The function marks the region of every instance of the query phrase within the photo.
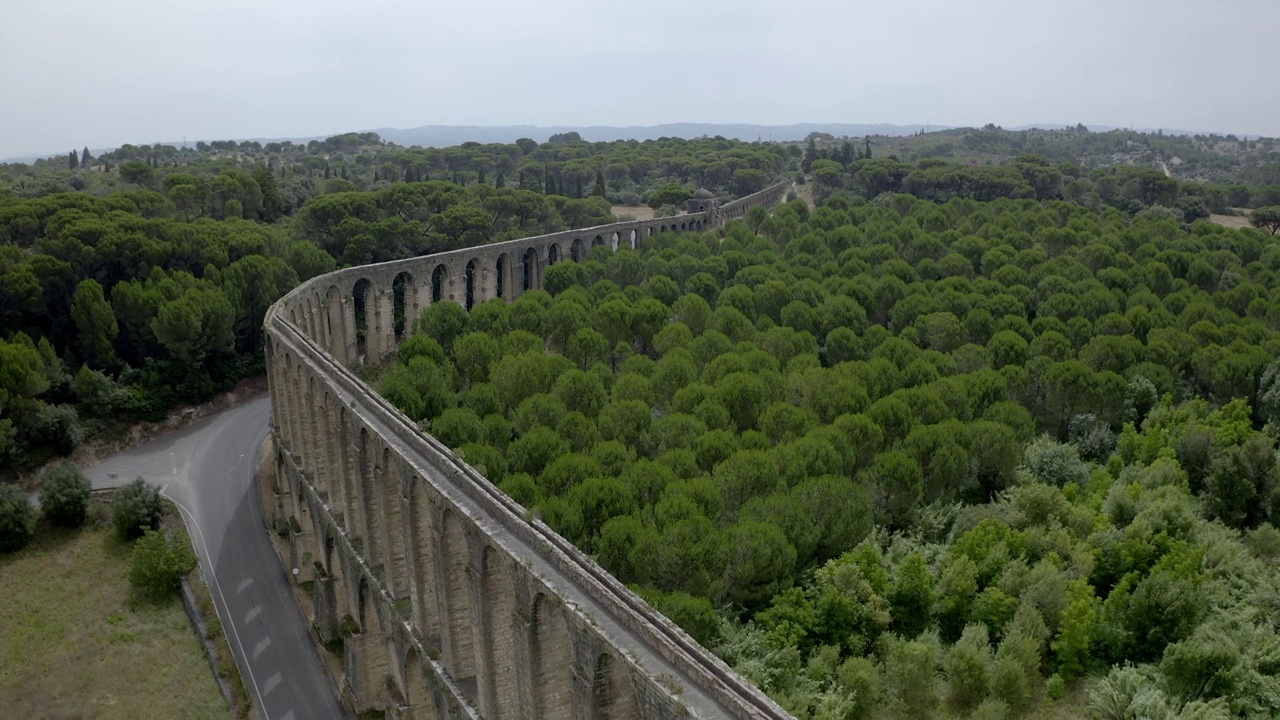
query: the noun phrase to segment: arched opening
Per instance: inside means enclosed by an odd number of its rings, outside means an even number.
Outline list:
[[[356,619],[362,633],[370,632],[369,620],[372,618],[372,602],[368,584],[366,577],[362,574],[359,580]]]
[[[591,717],[597,720],[630,720],[640,717],[639,709],[634,690],[624,671],[624,667],[608,653],[601,654],[596,664],[592,686],[592,710]]]
[[[537,275],[538,269],[538,260],[535,248],[528,248],[523,255],[523,290],[526,291],[537,288],[539,284]]]
[[[620,234],[615,231],[611,237],[611,249],[615,251],[618,249],[620,241]]]
[[[573,717],[572,668],[572,645],[564,610],[541,593],[535,598],[531,626],[532,639],[531,646],[532,673],[536,707],[535,717],[548,718]]]
[[[341,291],[335,286],[331,286],[328,291],[325,304],[326,308],[325,319],[325,331],[328,341],[329,351],[331,355],[345,362],[345,332],[342,305]]]
[[[429,704],[431,700],[425,676],[422,667],[422,662],[416,650],[411,649],[407,654],[404,665],[403,678],[403,688],[406,706],[410,707]],[[427,714],[429,718],[430,713],[428,708]]]
[[[487,634],[485,640],[485,654],[489,671],[489,684],[493,717],[503,720],[518,717],[520,707],[516,682],[517,662],[514,628],[515,604],[515,594],[509,569],[498,552],[487,545],[483,554],[481,574],[484,624]]]
[[[680,231],[683,232],[687,230],[687,224],[683,222],[680,225]]]
[[[355,283],[353,290],[353,302],[356,330],[356,349],[358,357],[362,359],[366,356],[368,345],[368,334],[372,330],[370,321],[371,297],[372,284],[369,280],[362,278]]]
[[[446,666],[466,696],[474,703],[477,699],[476,663],[472,623],[471,591],[469,583],[470,577],[466,537],[462,522],[457,513],[447,509],[443,513],[444,537],[443,555],[445,574],[445,619],[448,625],[448,641]]]
[[[659,234],[667,232],[667,228],[668,229],[666,225],[662,225],[661,227],[660,225]]]
[[[338,421],[338,441],[332,444],[336,447],[336,458],[339,471],[336,475],[340,480],[346,513],[343,520],[349,534],[355,537],[365,537],[364,511],[359,500],[359,482],[357,475],[354,446],[355,442],[352,431],[350,413],[334,396],[331,401],[336,409],[336,414]]]
[[[401,476],[399,458],[391,453],[390,447],[383,447],[377,480],[378,504],[386,554],[384,565],[384,579],[393,598],[397,600],[410,597],[403,527],[401,504]]]
[[[572,259],[577,262],[583,262],[586,258],[586,248],[584,242],[581,238],[576,238],[571,245],[570,254]]]
[[[629,237],[630,247],[635,250],[637,243],[638,235],[636,230],[632,229],[629,233]]]
[[[405,272],[400,272],[393,280],[392,286],[393,300],[393,325],[394,337],[397,343],[404,339],[406,332],[406,320],[411,304],[409,294],[412,290],[413,279],[411,275]]]
[[[445,299],[444,289],[448,279],[448,270],[444,263],[436,266],[431,275],[432,291],[432,302],[438,302]]]
[[[368,430],[362,426],[357,435],[356,461],[361,503],[361,511],[365,522],[364,531],[365,542],[363,556],[371,568],[383,565],[385,569],[389,569],[387,553],[385,513],[384,504],[375,478],[374,455]]]
[[[604,244],[604,239],[601,235],[596,235],[593,239],[591,243],[591,247],[600,246]]]
[[[475,303],[476,297],[477,276],[479,272],[476,259],[472,259],[466,264],[464,272],[465,282],[465,309],[470,310]]]
[[[494,285],[495,289],[495,297],[506,299],[507,285],[507,276],[509,269],[508,256],[504,253],[498,256],[496,263],[496,273]]]
[[[551,243],[548,248],[548,265],[550,265],[560,261],[562,257],[557,243]]]
[[[416,475],[411,479],[410,490],[411,533],[413,538],[414,550],[412,579],[417,585],[417,606],[415,610],[415,628],[418,634],[429,646],[439,649],[441,645],[440,612],[437,569],[437,553],[439,549],[435,544],[435,528],[432,519],[432,506],[423,479]]]

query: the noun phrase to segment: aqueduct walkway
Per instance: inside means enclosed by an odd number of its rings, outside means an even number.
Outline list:
[[[614,718],[786,718],[790,716],[586,556],[512,501],[442,444],[422,431],[357,377],[355,368],[391,355],[422,309],[441,298],[469,305],[498,297],[511,301],[525,290],[540,288],[545,267],[560,260],[582,260],[593,244],[638,246],[663,231],[711,230],[755,207],[776,204],[790,184],[782,183],[709,212],[575,230],[333,272],[302,283],[266,312],[267,366],[273,412],[274,463],[263,476],[263,497],[276,532],[288,538],[288,561],[301,583],[310,583],[314,602],[306,610],[323,643],[343,642],[341,695],[353,711],[382,708],[395,718],[597,719]]]

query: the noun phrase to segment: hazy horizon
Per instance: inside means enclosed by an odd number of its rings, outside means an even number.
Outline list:
[[[1280,4],[1265,0],[1229,0],[1207,11],[1184,0],[1116,4],[1095,0],[1030,4],[991,0],[963,4],[926,0],[906,6],[819,0],[787,5],[710,0],[694,5],[662,0],[643,10],[575,0],[536,4],[497,0],[433,7],[401,0],[373,0],[357,8],[332,0],[283,0],[266,6],[246,0],[214,0],[198,5],[123,0],[105,5],[83,0],[9,7],[0,39],[0,158],[179,140],[312,137],[352,131],[433,125],[650,126],[671,123],[786,125],[800,123],[987,125],[1076,124],[1280,136],[1280,94],[1266,91],[1276,80],[1280,49],[1267,35],[1280,18]]]

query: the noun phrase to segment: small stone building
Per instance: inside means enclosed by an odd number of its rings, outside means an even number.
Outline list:
[[[687,213],[714,212],[718,209],[718,200],[714,194],[705,188],[699,188],[687,202]]]

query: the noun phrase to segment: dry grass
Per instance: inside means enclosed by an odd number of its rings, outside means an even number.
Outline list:
[[[107,523],[92,523],[90,527],[74,532],[61,532],[42,525],[34,543],[19,554],[0,556],[0,715],[13,718],[88,719],[226,719],[230,714],[180,600],[158,605],[135,598],[126,579],[130,548],[116,539]]]
[[[1211,222],[1231,228],[1243,228],[1251,226],[1248,217],[1244,215],[1237,216],[1231,215],[1224,215],[1212,214],[1210,217]]]
[[[612,206],[612,213],[615,217],[628,216],[638,221],[645,221],[653,219],[654,215],[654,210],[646,205],[626,206],[622,205]]]

